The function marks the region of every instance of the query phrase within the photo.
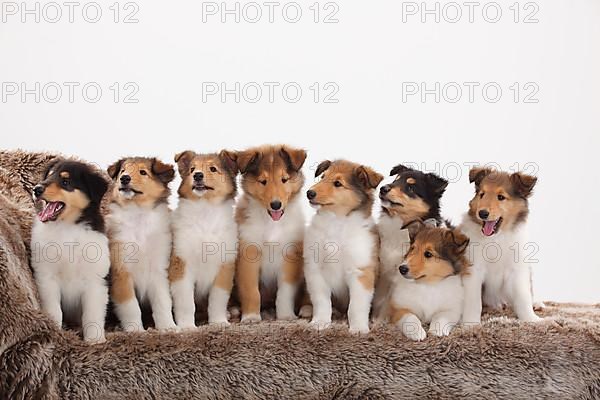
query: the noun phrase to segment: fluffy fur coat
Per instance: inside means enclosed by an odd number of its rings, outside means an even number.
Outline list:
[[[161,334],[152,330],[146,333],[108,332],[106,344],[87,346],[76,332],[58,329],[40,310],[37,294],[28,263],[28,244],[33,210],[29,192],[52,155],[0,151],[0,398],[23,399],[91,398],[96,399],[127,398],[195,398],[218,399],[243,398],[356,399],[419,398],[509,398],[600,399],[600,306],[548,303],[541,323],[532,325],[519,323],[511,313],[485,314],[482,327],[455,330],[449,337],[428,339],[419,343],[410,342],[392,327],[376,326],[368,336],[351,336],[341,322],[335,322],[331,330],[318,333],[308,327],[308,322],[265,322],[249,325],[234,324],[223,330],[204,326],[197,331],[180,334]]]

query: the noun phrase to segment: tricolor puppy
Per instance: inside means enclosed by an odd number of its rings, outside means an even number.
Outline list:
[[[109,272],[110,263],[108,241],[104,231],[104,220],[100,212],[100,203],[108,187],[108,182],[88,165],[73,161],[56,161],[49,166],[45,173],[43,181],[33,188],[33,198],[43,205],[33,226],[31,243],[32,251],[31,261],[40,296],[42,307],[58,325],[62,326],[63,318],[80,320],[85,340],[89,342],[105,342],[104,328],[108,295],[108,290],[105,279]]]
[[[470,240],[458,230],[428,226],[417,220],[408,226],[411,238],[411,244],[403,263],[398,267],[402,278],[395,280],[390,301],[390,321],[401,329],[405,336],[412,340],[418,341],[426,339],[426,333],[422,326],[423,322],[430,323],[429,333],[436,336],[446,336],[460,320],[462,311],[464,294],[462,276],[468,273],[470,265],[465,253]]]
[[[175,318],[178,327],[184,329],[195,327],[195,313],[196,303],[208,298],[208,322],[227,325],[227,307],[233,284],[235,262],[237,254],[238,230],[234,217],[237,167],[235,154],[224,150],[218,154],[198,154],[192,151],[186,151],[176,155],[175,159],[182,180],[178,190],[179,204],[172,217],[173,240],[173,255],[169,271]]]
[[[433,221],[439,226],[445,224],[440,214],[440,200],[448,184],[446,180],[432,173],[424,173],[400,164],[391,169],[390,176],[396,176],[393,182],[381,187],[379,193],[382,208],[378,225],[380,240],[380,254],[381,270],[376,288],[374,303],[374,313],[376,317],[384,319],[389,316],[387,307],[392,284],[399,276],[397,271],[398,261],[403,259],[409,245],[407,234],[402,231],[404,226],[416,220]]]
[[[236,217],[239,228],[240,249],[236,271],[236,283],[242,310],[242,321],[260,321],[261,302],[265,307],[275,296],[276,319],[296,319],[295,308],[296,295],[302,280],[302,253],[305,222],[299,193],[303,185],[304,179],[301,169],[306,157],[306,151],[283,145],[253,148],[238,153],[237,164],[242,176],[241,182],[244,193],[236,207]]]
[[[530,268],[521,259],[515,258],[514,245],[523,246],[527,241],[525,227],[529,210],[528,201],[538,178],[519,172],[511,174],[486,168],[475,168],[470,171],[469,178],[475,185],[475,195],[469,204],[469,210],[463,219],[460,229],[471,238],[469,254],[472,259],[473,266],[471,274],[465,278],[465,298],[463,323],[480,323],[482,307],[482,288],[483,290],[483,304],[495,308],[500,308],[505,304],[511,305],[520,320],[527,321],[536,321],[540,318],[533,312],[533,306]]]
[[[172,305],[167,274],[170,258],[172,239],[170,227],[170,213],[167,202],[170,191],[168,185],[174,177],[173,165],[166,164],[155,158],[136,157],[120,159],[108,168],[108,174],[114,181],[114,185],[108,219],[108,231],[111,244],[111,297],[115,307],[115,312],[121,323],[122,328],[127,331],[138,331],[143,329],[140,303],[146,302],[150,304],[155,327],[160,330],[176,328],[172,315]]]
[[[306,192],[311,205],[318,210],[306,232],[305,263],[304,271],[308,290],[313,307],[313,317],[311,323],[320,329],[327,327],[331,322],[332,310],[332,296],[341,309],[347,308],[350,331],[354,333],[367,333],[369,329],[369,316],[375,283],[378,272],[378,252],[379,246],[375,223],[371,215],[375,189],[384,177],[368,167],[343,160],[332,161],[323,161],[317,168],[315,176],[322,179]]]

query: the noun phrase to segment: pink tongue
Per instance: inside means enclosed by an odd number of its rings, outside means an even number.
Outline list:
[[[282,218],[283,212],[282,210],[279,210],[275,211],[269,211],[269,214],[274,221],[278,221]]]
[[[493,235],[495,226],[496,226],[497,221],[486,221],[483,226],[482,231],[485,236],[489,236]]]
[[[47,203],[43,210],[38,214],[38,217],[41,222],[46,222],[52,218],[60,204],[59,202],[51,202]]]

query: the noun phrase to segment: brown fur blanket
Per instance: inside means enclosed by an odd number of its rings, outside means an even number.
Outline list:
[[[28,242],[33,210],[29,194],[44,166],[54,156],[21,152],[0,152],[0,398],[201,398],[214,399],[243,398],[303,399],[454,398],[511,398],[600,399],[600,305],[549,304],[541,314],[546,320],[537,324],[520,324],[508,313],[486,314],[482,327],[457,329],[447,338],[429,338],[419,343],[410,342],[389,326],[378,326],[367,336],[350,336],[342,320],[326,332],[318,333],[308,328],[306,321],[287,323],[273,321],[250,325],[233,324],[230,328],[203,327],[194,332],[161,334],[154,331],[139,334],[109,333],[105,345],[87,346],[75,331],[57,329],[41,311],[28,261]]]

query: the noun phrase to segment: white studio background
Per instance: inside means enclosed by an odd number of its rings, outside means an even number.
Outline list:
[[[458,222],[473,192],[467,177],[469,163],[498,163],[503,169],[519,166],[539,175],[539,183],[531,203],[530,238],[540,246],[534,263],[536,296],[543,300],[599,302],[600,262],[596,254],[598,244],[597,225],[600,217],[597,157],[600,141],[600,2],[596,0],[555,0],[452,3],[355,0],[237,3],[239,14],[222,14],[224,8],[235,10],[236,2],[173,1],[73,2],[71,6],[59,2],[3,2],[0,24],[0,79],[2,86],[0,109],[1,148],[56,151],[77,156],[104,166],[124,155],[153,155],[171,161],[175,152],[190,148],[202,152],[241,148],[262,143],[287,143],[308,149],[307,176],[322,159],[341,157],[368,164],[385,174],[399,162],[417,163],[421,168],[436,170],[454,181],[443,198],[443,214]],[[240,82],[239,103],[233,95],[210,94],[223,83],[231,90]],[[297,86],[303,91],[299,101],[293,102]],[[257,85],[262,88],[262,97],[255,102]],[[421,82],[430,93],[421,98]],[[298,22],[293,23],[298,8],[303,12]],[[274,87],[272,103],[266,81]],[[281,90],[288,83],[287,99]]]

